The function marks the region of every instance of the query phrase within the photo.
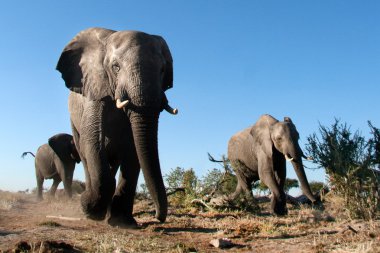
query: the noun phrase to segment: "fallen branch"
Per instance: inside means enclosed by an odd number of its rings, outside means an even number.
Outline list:
[[[46,218],[49,218],[58,219],[72,221],[77,221],[81,220],[81,218],[69,217],[61,216],[57,216],[47,215]]]
[[[177,188],[176,188],[171,191],[167,193],[167,197],[168,196],[175,194],[177,192],[181,192],[179,191],[184,192],[185,192],[185,188],[181,187]]]
[[[195,199],[190,202],[193,204],[198,204],[203,206],[213,211],[215,211],[215,209],[207,204],[202,200],[200,199]]]

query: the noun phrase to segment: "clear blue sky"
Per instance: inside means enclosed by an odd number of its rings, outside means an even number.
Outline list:
[[[34,151],[51,136],[60,132],[71,133],[67,103],[68,91],[55,67],[62,49],[78,31],[91,27],[103,27],[118,30],[139,30],[149,33],[162,35],[169,45],[174,59],[174,86],[167,94],[172,105],[179,108],[179,115],[172,116],[162,112],[160,120],[159,143],[162,170],[165,175],[174,167],[194,168],[198,176],[202,176],[210,169],[218,165],[208,162],[207,151],[218,157],[226,153],[228,139],[236,132],[254,123],[261,114],[268,113],[279,119],[290,115],[300,132],[302,147],[306,142],[306,137],[319,129],[317,124],[330,125],[336,117],[349,124],[353,130],[360,129],[364,135],[368,135],[367,120],[371,120],[375,126],[380,127],[380,14],[380,1],[303,1],[226,1],[215,0],[173,1],[27,1],[3,1],[0,12],[0,86],[0,114],[2,119],[0,125],[0,189],[16,191],[36,187],[33,157],[19,158],[23,151]],[[308,180],[324,180],[324,172],[307,170]],[[77,167],[75,178],[84,180],[82,167]],[[288,165],[288,177],[295,178],[294,170]],[[43,186],[50,187],[52,181],[48,180]]]

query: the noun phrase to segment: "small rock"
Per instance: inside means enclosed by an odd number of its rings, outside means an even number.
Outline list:
[[[214,239],[210,241],[210,244],[215,247],[218,248],[222,248],[220,249],[232,247],[233,245],[233,244],[230,239],[226,238],[220,238],[218,239]]]

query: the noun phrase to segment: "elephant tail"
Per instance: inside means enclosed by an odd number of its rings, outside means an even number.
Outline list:
[[[34,156],[36,155],[31,152],[24,152],[21,156],[22,159],[23,157],[23,160],[28,153],[34,157],[36,157]]]

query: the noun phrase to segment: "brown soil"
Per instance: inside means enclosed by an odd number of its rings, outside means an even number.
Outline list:
[[[78,195],[71,201],[55,200],[45,200],[38,203],[31,194],[16,194],[11,198],[0,191],[0,252],[266,252],[380,252],[380,221],[366,222],[344,218],[341,212],[327,207],[324,211],[314,210],[304,207],[300,209],[290,209],[289,215],[285,217],[274,217],[266,214],[254,215],[242,212],[202,212],[194,208],[182,209],[170,208],[168,218],[165,223],[159,223],[153,218],[154,208],[148,201],[137,201],[135,208],[135,216],[141,228],[133,230],[110,227],[104,222],[98,222],[86,219],[80,209]],[[228,248],[220,249],[210,245],[210,240],[226,238],[231,243]]]

